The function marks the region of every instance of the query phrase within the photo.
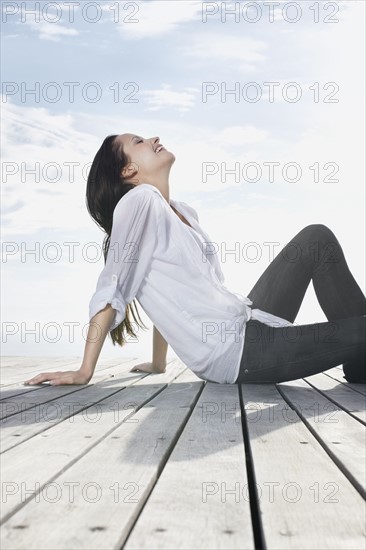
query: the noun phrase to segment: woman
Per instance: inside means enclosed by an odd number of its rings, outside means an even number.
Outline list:
[[[366,383],[365,366],[366,342],[365,334],[366,299],[348,268],[341,246],[330,229],[322,224],[309,225],[300,231],[271,262],[247,297],[232,293],[223,284],[224,278],[217,256],[217,247],[201,227],[196,210],[183,202],[170,199],[169,174],[176,157],[161,145],[158,137],[147,139],[131,134],[107,136],[93,160],[88,179],[86,194],[88,210],[94,220],[106,233],[104,248],[105,263],[89,305],[90,324],[82,364],[79,370],[42,373],[24,383],[35,384],[48,381],[52,384],[86,384],[91,380],[104,341],[109,331],[114,344],[125,345],[125,335],[135,336],[130,314],[141,327],[132,308],[135,297],[154,324],[153,361],[134,366],[132,371],[165,372],[168,342],[185,364],[202,379],[218,383],[276,383],[313,375],[342,363],[346,381]],[[328,321],[305,325],[293,325],[310,280]]]

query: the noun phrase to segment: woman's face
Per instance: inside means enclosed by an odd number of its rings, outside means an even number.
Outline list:
[[[125,153],[129,159],[129,165],[123,170],[122,175],[126,178],[131,177],[132,181],[137,184],[145,182],[156,182],[160,178],[168,176],[170,169],[175,160],[175,156],[160,144],[160,137],[144,138],[138,135],[126,133],[120,135],[116,138],[116,142],[122,146]]]

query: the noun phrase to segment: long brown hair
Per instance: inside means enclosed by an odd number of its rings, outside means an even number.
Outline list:
[[[89,213],[98,226],[103,229],[106,234],[103,241],[103,247],[104,261],[106,262],[110,241],[114,208],[122,197],[136,185],[124,178],[121,174],[122,169],[129,164],[129,159],[123,150],[122,145],[118,146],[116,142],[117,135],[109,135],[104,140],[93,161],[87,178],[86,195],[86,205]],[[126,306],[125,318],[122,323],[109,332],[114,346],[117,342],[121,347],[126,343],[125,334],[136,337],[131,320],[130,313],[139,327],[148,329],[142,322],[138,312],[135,300]],[[137,321],[135,314],[135,310],[138,317]]]

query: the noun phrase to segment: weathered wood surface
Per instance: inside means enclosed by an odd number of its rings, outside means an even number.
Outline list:
[[[22,381],[42,371],[77,369],[81,358],[3,357],[1,371],[1,472],[2,476],[1,545],[2,549],[217,549],[365,549],[366,446],[365,431],[366,387],[362,384],[349,384],[344,380],[342,368],[336,368],[308,378],[279,384],[223,385],[203,382],[177,359],[170,362],[164,374],[129,373],[136,360],[100,360],[91,383],[83,386],[23,386]]]

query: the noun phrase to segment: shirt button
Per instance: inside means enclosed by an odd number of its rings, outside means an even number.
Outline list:
[[[113,282],[117,281],[117,275],[113,274],[112,276],[112,280]]]
[[[245,369],[244,372],[246,374],[248,374],[249,370],[248,372],[248,369]]]

